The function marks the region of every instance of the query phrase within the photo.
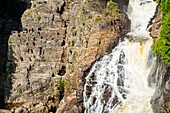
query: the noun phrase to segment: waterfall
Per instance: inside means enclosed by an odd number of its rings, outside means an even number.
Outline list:
[[[152,67],[152,65],[155,59],[152,55],[151,48],[152,43],[152,39],[149,34],[147,27],[151,18],[153,17],[156,9],[156,3],[152,0],[130,0],[129,2],[127,14],[131,20],[131,32],[127,34],[130,37],[125,39],[124,41],[119,43],[117,47],[114,48],[110,54],[105,56],[95,63],[86,78],[83,95],[84,99],[85,113],[153,113],[150,103],[150,99],[154,92],[154,88],[148,87],[147,78]]]

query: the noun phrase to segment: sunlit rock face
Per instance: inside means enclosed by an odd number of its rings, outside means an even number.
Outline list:
[[[118,10],[115,6],[115,12],[109,11],[106,13],[104,9],[107,9],[107,1],[101,1],[97,0],[92,2],[76,0],[72,1],[68,0],[32,0],[30,5],[26,4],[31,7],[24,10],[22,14],[19,17],[20,23],[19,30],[12,30],[8,36],[9,40],[6,40],[7,47],[6,52],[6,61],[4,64],[4,69],[7,75],[3,80],[5,83],[2,95],[5,95],[5,102],[12,108],[16,107],[10,111],[15,112],[33,112],[37,113],[42,112],[44,113],[53,112],[63,113],[67,111],[72,113],[77,112],[83,112],[83,99],[82,94],[84,82],[84,77],[93,63],[104,55],[110,53],[111,51],[130,29],[130,22],[127,15]],[[31,2],[26,0],[27,4]],[[14,15],[12,11],[12,15]]]
[[[157,12],[155,14],[155,19],[154,17],[155,21],[153,23],[152,27],[150,29],[150,33],[151,37],[155,38],[159,38],[160,34],[160,31],[162,19],[162,15],[160,10],[157,6]]]

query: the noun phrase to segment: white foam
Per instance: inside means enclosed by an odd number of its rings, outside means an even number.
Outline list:
[[[130,42],[128,39],[122,42],[120,42],[118,46],[113,49],[111,54],[105,56],[99,61],[94,64],[90,72],[86,78],[86,81],[83,94],[84,98],[85,113],[104,113],[105,111],[111,113],[152,113],[150,102],[151,96],[153,95],[154,89],[148,87],[147,78],[152,66],[154,59],[150,53],[151,53],[152,38],[150,37],[148,32],[146,29],[150,20],[153,16],[156,8],[156,3],[150,0],[130,0],[129,3],[131,11],[128,12],[128,15],[131,20],[131,33],[126,34],[132,36],[135,38],[139,38],[143,37],[148,39],[142,42]],[[89,95],[88,91],[91,91]]]

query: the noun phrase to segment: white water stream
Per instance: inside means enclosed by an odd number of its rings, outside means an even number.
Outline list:
[[[111,54],[105,56],[99,61],[94,64],[90,72],[86,78],[86,81],[83,94],[84,98],[85,113],[153,113],[150,103],[150,99],[154,92],[154,89],[148,87],[147,78],[150,71],[152,67],[152,65],[155,60],[152,56],[151,50],[150,46],[152,45],[152,39],[149,35],[147,28],[150,20],[153,16],[156,9],[156,3],[151,0],[129,0],[129,6],[128,15],[131,20],[131,33],[128,34],[134,38],[131,42],[127,39],[124,41],[119,43],[119,45],[113,49]],[[141,40],[136,42],[136,39]]]

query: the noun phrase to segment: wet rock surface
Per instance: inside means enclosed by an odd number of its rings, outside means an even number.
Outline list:
[[[109,6],[105,0],[101,1],[82,1],[76,0],[72,1],[68,0],[35,0],[31,2],[31,7],[24,12],[21,19],[22,26],[20,31],[15,31],[9,36],[8,45],[7,64],[6,62],[7,75],[5,79],[4,89],[5,101],[8,105],[14,104],[11,111],[15,113],[47,113],[51,112],[64,113],[78,113],[83,112],[83,99],[82,94],[84,82],[84,78],[94,62],[104,55],[110,53],[111,51],[130,29],[130,22],[126,15],[117,9],[118,5]]]

